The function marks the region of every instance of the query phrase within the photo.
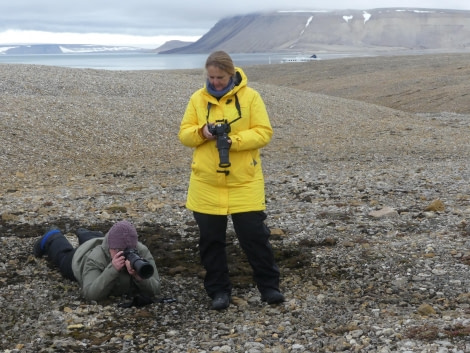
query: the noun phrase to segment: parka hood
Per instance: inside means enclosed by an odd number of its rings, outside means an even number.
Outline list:
[[[235,67],[234,84],[234,85],[233,89],[229,92],[226,94],[233,94],[243,87],[247,86],[248,82],[248,79],[244,72],[241,68],[237,67]]]
[[[105,235],[101,244],[101,248],[103,249],[104,254],[107,254],[110,258],[109,251],[109,245],[108,241],[109,233],[108,231]]]

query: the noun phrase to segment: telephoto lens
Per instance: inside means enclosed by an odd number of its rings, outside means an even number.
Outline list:
[[[130,262],[131,266],[137,273],[141,278],[146,279],[151,277],[154,273],[154,267],[146,260],[140,257],[136,249],[126,249],[123,253],[126,259]]]
[[[216,144],[219,154],[219,161],[220,159],[219,167],[224,168],[228,168],[231,164],[229,160],[229,150],[231,146],[229,142],[229,138],[228,134],[231,130],[230,124],[228,124],[226,119],[221,121],[216,121],[215,125],[208,125],[208,129],[210,133],[214,136],[216,136],[217,140]]]

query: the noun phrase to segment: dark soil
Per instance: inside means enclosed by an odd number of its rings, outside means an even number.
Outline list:
[[[197,239],[199,235],[196,224],[188,221],[186,232],[190,235],[183,238],[181,235],[162,225],[154,224],[144,224],[138,226],[139,240],[146,245],[154,256],[160,276],[172,276],[177,275],[185,277],[203,277],[204,270],[200,263]],[[336,242],[331,239],[319,244],[312,243],[305,244],[301,247],[281,248],[281,240],[279,236],[273,236],[271,240],[278,265],[284,269],[298,270],[308,268],[311,260],[308,254],[309,249],[313,246],[334,246]],[[252,271],[243,252],[239,246],[235,234],[228,232],[227,237],[227,254],[232,283],[239,288],[244,288],[253,284]],[[35,226],[28,224],[7,224],[0,222],[2,234],[13,234],[21,238],[37,238],[45,233],[50,225]],[[60,219],[53,223],[59,228],[72,230],[80,227],[76,220],[70,219]],[[105,233],[111,228],[112,224],[106,222],[87,227],[88,229]],[[31,254],[23,253],[23,262]],[[184,238],[192,239],[197,240],[188,240]]]

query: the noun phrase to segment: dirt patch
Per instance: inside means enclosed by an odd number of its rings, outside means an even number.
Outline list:
[[[160,224],[146,224],[138,225],[139,240],[147,246],[154,256],[159,273],[163,276],[204,277],[204,270],[200,263],[198,244],[199,233],[195,224],[189,222],[186,229],[187,235],[184,237]],[[281,246],[282,240],[278,235],[271,240],[278,265],[283,268],[301,271],[310,268],[309,248],[322,245],[329,246],[334,245],[334,242],[328,241],[323,244],[304,243],[302,247],[289,247]],[[231,279],[234,285],[240,288],[245,288],[253,284],[252,271],[244,253],[238,244],[237,236],[232,232],[227,233],[227,256]],[[8,224],[1,222],[3,234],[13,234],[20,238],[29,238],[44,234],[50,225]],[[76,229],[80,227],[76,220],[62,218],[53,223],[60,229]],[[108,222],[87,226],[88,229],[105,233],[109,230],[112,224]],[[23,252],[17,260],[25,262],[30,254]]]

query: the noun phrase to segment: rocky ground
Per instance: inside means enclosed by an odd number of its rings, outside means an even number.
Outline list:
[[[251,272],[230,228],[229,258],[234,287],[232,305],[224,312],[211,312],[202,284],[197,246],[198,232],[191,215],[184,207],[192,151],[180,145],[176,135],[189,95],[204,82],[203,70],[117,72],[22,65],[0,65],[0,198],[1,202],[0,245],[0,349],[8,352],[470,352],[470,190],[469,186],[470,80],[469,54],[397,57],[355,58],[245,68],[252,86],[260,91],[266,103],[275,131],[272,143],[263,150],[269,225],[273,232],[272,243],[282,274],[282,289],[287,301],[274,307],[262,303],[251,279]],[[52,223],[58,225],[74,240],[73,231],[80,226],[106,231],[113,222],[125,218],[135,222],[142,240],[154,253],[164,286],[160,302],[141,308],[120,308],[121,297],[98,303],[83,300],[75,283],[65,280],[44,260],[30,255],[34,243]]]

